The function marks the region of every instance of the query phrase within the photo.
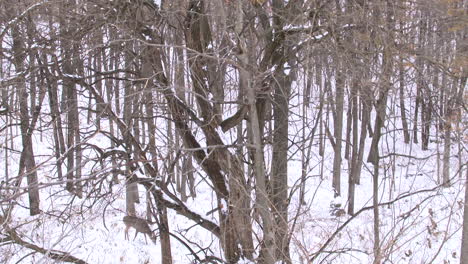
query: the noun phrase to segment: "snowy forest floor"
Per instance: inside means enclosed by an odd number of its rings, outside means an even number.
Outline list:
[[[442,163],[437,162],[437,145],[433,144],[428,151],[421,151],[419,145],[402,143],[397,136],[386,140],[394,142],[388,148],[398,154],[383,160],[379,180],[380,224],[381,250],[385,263],[458,263],[463,213],[464,175],[460,177],[458,160],[466,161],[466,152],[460,160],[457,156],[451,158],[452,186],[440,187],[438,174]],[[41,183],[50,180],[51,186],[41,189],[41,206],[44,213],[33,217],[28,215],[28,203],[26,194],[20,197],[12,214],[12,225],[27,240],[43,248],[67,252],[90,263],[161,263],[159,241],[154,245],[141,234],[132,241],[134,229],[130,231],[130,241],[124,240],[125,189],[123,180],[102,194],[90,194],[86,200],[69,195],[53,178],[51,150],[46,141],[36,137],[36,156]],[[347,181],[348,169],[342,169],[342,195],[334,199],[331,181],[333,153],[331,148],[326,148],[324,156],[315,155],[309,163],[311,170],[307,173],[305,204],[299,205],[298,184],[301,173],[301,159],[293,156],[289,163],[289,187],[293,191],[289,208],[290,227],[293,231],[291,242],[291,255],[294,263],[310,263],[313,257],[315,263],[372,263],[373,257],[372,165],[364,164],[361,184],[356,187],[356,213],[353,217],[346,214]],[[203,258],[203,252],[219,257],[223,256],[218,240],[192,222],[169,210],[169,224],[172,233],[182,239]],[[4,245],[0,248],[1,263],[31,262],[36,263],[51,263],[51,259],[14,244]],[[204,216],[216,206],[215,196],[204,180],[199,178],[197,184],[197,198],[188,198],[187,206]],[[191,263],[195,258],[179,240],[171,238],[174,263]],[[145,212],[145,191],[140,187],[140,202],[136,212]],[[12,173],[18,165],[17,157],[8,161]],[[216,222],[215,214],[205,216]],[[98,142],[102,139],[97,136],[90,141]],[[455,144],[452,153],[459,153]],[[103,190],[110,187],[101,182]],[[384,150],[382,157],[391,152]],[[319,175],[323,168],[323,180]]]

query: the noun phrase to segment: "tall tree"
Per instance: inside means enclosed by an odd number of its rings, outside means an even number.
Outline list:
[[[31,100],[31,104],[28,103],[28,98],[30,95],[25,77],[21,76],[16,87],[16,92],[19,96],[19,106],[21,125],[20,124],[22,142],[23,148],[21,154],[18,171],[19,175],[16,185],[17,187],[21,186],[22,179],[26,174],[27,179],[29,202],[29,206],[30,215],[35,215],[40,213],[39,201],[40,203],[38,180],[36,165],[33,147],[32,137],[41,108],[41,100],[37,106],[35,100]],[[25,39],[21,35],[21,30],[25,28],[18,25],[13,25],[11,34],[13,41],[12,49],[14,58],[13,62],[16,71],[21,73],[25,71],[26,53]],[[10,5],[9,9],[13,14],[18,13],[14,6],[16,5]],[[30,111],[32,111],[32,116],[30,115]],[[44,99],[43,95],[40,99]]]

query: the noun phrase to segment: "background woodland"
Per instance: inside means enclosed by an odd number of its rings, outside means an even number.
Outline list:
[[[96,224],[116,233],[115,226],[105,225],[110,218],[131,215],[146,219],[157,227],[161,263],[176,263],[174,245],[179,245],[193,263],[336,263],[342,257],[363,254],[372,263],[401,263],[415,253],[402,248],[410,242],[400,238],[418,222],[405,220],[424,208],[430,234],[438,228],[434,210],[425,207],[448,192],[462,188],[468,175],[467,148],[468,2],[460,0],[296,0],[292,1],[274,0],[161,0],[65,0],[0,0],[0,181],[1,261],[62,261],[76,263],[94,263],[85,256],[66,247],[72,233],[60,232],[65,226],[94,217]],[[426,260],[417,263],[430,263],[439,256],[452,235],[463,228],[463,250],[452,258],[468,262],[468,215],[462,225],[463,193],[460,198],[447,198],[456,210],[447,214],[447,219],[458,214],[460,223],[454,230],[448,228]],[[364,246],[339,246],[341,235],[353,221],[365,221],[372,228]],[[342,221],[323,236],[315,228],[322,215]],[[53,245],[43,242],[52,238],[37,230],[56,223],[59,237]],[[409,198],[409,205],[393,216],[384,211]],[[313,202],[331,201],[325,214],[316,214]],[[389,237],[385,223],[394,223],[400,234]],[[190,239],[200,233],[208,238],[200,242]],[[322,184],[329,189],[316,197],[315,193]],[[357,239],[361,236],[348,230],[349,239]],[[407,188],[415,181],[425,188]],[[115,215],[110,214],[110,208],[120,208]],[[363,195],[372,199],[362,203]],[[124,203],[116,205],[119,196]]]

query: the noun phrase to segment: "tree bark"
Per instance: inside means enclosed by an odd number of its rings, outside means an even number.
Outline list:
[[[463,219],[462,238],[460,264],[468,264],[468,169],[466,169],[465,189],[464,208]]]
[[[238,36],[238,46],[241,51],[238,57],[241,67],[239,73],[241,89],[246,91],[247,103],[249,107],[250,126],[253,146],[255,163],[253,168],[256,185],[256,198],[255,205],[262,219],[263,229],[263,243],[258,262],[267,264],[275,262],[275,254],[276,250],[273,217],[270,211],[268,195],[266,185],[266,177],[263,153],[262,138],[262,133],[259,122],[259,116],[257,110],[256,100],[257,96],[251,73],[247,71],[249,65],[248,50],[248,44],[245,38],[241,37],[242,25],[244,20],[243,15],[242,2],[238,1],[236,5],[237,9],[237,13],[235,31]]]
[[[276,77],[277,82],[274,93],[273,114],[274,123],[272,159],[271,169],[272,168],[270,183],[272,187],[271,194],[271,200],[273,203],[273,214],[276,224],[275,228],[276,234],[275,240],[278,248],[277,257],[290,264],[288,240],[288,214],[287,210],[288,206],[288,176],[287,163],[288,159],[287,155],[288,149],[288,128],[289,100],[290,87],[291,83],[288,77],[284,76],[284,72],[279,72]],[[280,67],[279,71],[284,71]]]
[[[138,188],[137,184],[133,179],[133,173],[134,169],[132,165],[130,164],[131,158],[134,152],[134,146],[128,143],[126,151],[128,156],[126,162],[126,200],[127,214],[130,215],[136,216],[135,205],[138,201]],[[130,142],[129,138],[131,134],[133,126],[132,112],[134,100],[133,99],[134,96],[132,86],[130,81],[126,81],[124,85],[124,91],[123,114],[123,120],[126,125],[126,130],[121,131],[123,138],[125,142]],[[131,53],[133,49],[133,45],[128,44],[124,47],[127,49],[125,55],[125,63],[127,68],[131,70],[132,62],[131,64],[132,58]],[[131,74],[127,77],[131,78]]]
[[[333,184],[332,184],[335,193],[335,197],[341,195],[341,170],[342,158],[341,154],[342,146],[342,139],[343,117],[344,91],[344,78],[341,67],[337,65],[336,74],[336,100],[335,102],[336,116],[334,120],[334,131],[335,145],[334,149],[333,170]]]
[[[21,184],[22,174],[25,173],[27,178],[29,205],[30,216],[36,215],[40,213],[40,209],[39,205],[40,201],[38,183],[37,170],[34,156],[32,139],[32,135],[35,128],[35,119],[37,120],[40,110],[40,105],[37,106],[31,105],[34,110],[34,118],[30,118],[28,102],[28,95],[29,93],[26,86],[26,81],[24,77],[20,77],[16,89],[19,96],[19,102],[21,125],[20,124],[23,149],[21,152],[19,171],[18,188]],[[25,47],[24,42],[20,35],[20,26],[13,26],[12,30],[13,46],[13,62],[17,72],[22,72],[25,70],[24,63],[26,58],[24,51]]]
[[[384,46],[382,64],[381,81],[380,79],[381,85],[379,88],[379,97],[376,103],[376,114],[374,132],[367,161],[373,164],[374,169],[373,176],[373,201],[374,223],[374,264],[380,264],[382,259],[382,254],[380,242],[380,231],[378,198],[379,176],[379,164],[380,160],[379,149],[378,149],[384,123],[386,119],[386,110],[388,93],[391,87],[391,78],[393,70],[392,50],[393,46],[391,40],[393,40],[393,36],[392,32],[394,28],[393,14],[394,6],[389,0],[386,0],[386,25],[387,33],[382,37],[388,42]],[[374,14],[377,19],[381,13],[379,8],[375,8]]]
[[[401,120],[403,129],[404,141],[407,145],[409,143],[410,139],[409,131],[408,127],[408,123],[406,115],[406,111],[405,102],[406,97],[404,92],[405,84],[404,73],[405,75],[404,69],[403,60],[400,54],[399,59],[400,57],[399,66],[399,100],[400,106]]]

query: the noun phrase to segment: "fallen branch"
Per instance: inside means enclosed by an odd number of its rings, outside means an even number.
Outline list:
[[[65,262],[80,264],[88,264],[85,261],[70,255],[70,253],[56,250],[47,249],[40,247],[36,245],[23,240],[14,230],[9,228],[10,227],[5,227],[6,234],[7,234],[3,240],[9,240],[16,244],[23,246],[37,252],[41,253],[54,260]],[[0,219],[2,223],[4,218],[0,216]]]
[[[51,250],[45,249],[31,243],[25,241],[18,237],[16,233],[12,234],[11,232],[15,232],[10,230],[8,233],[7,239],[12,239],[15,243],[30,249],[37,252],[41,253],[52,259],[60,261],[73,263],[80,264],[88,264],[85,261],[70,255],[71,254],[66,252],[55,250]]]

